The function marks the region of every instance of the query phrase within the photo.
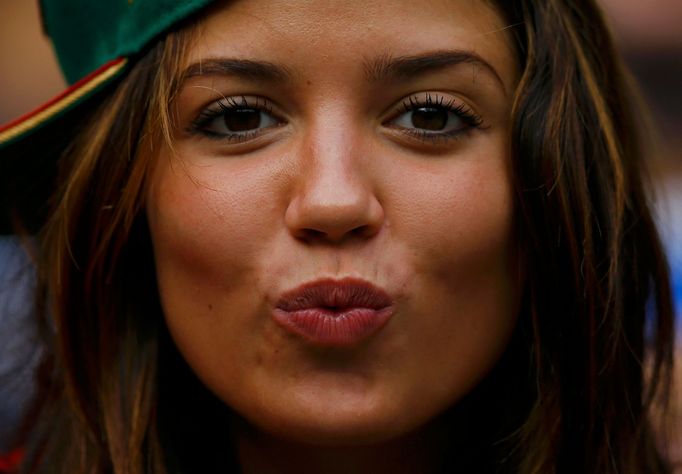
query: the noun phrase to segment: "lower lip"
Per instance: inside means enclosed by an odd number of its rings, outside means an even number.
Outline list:
[[[327,346],[346,346],[355,344],[369,337],[383,327],[393,314],[393,307],[387,307],[382,309],[360,308],[351,308],[339,311],[335,311],[322,308],[312,308],[303,310],[287,311],[280,309],[275,309],[273,313],[274,320],[288,331],[303,338],[310,343]]]

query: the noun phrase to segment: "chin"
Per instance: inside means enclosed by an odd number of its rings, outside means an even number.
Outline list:
[[[306,420],[305,422],[287,425],[280,425],[264,429],[271,435],[284,440],[301,444],[325,447],[336,447],[367,446],[386,443],[406,435],[409,431],[387,424],[382,425],[369,421],[329,419],[325,420]]]
[[[293,442],[319,446],[358,446],[384,443],[403,436],[420,426],[419,419],[407,416],[415,413],[397,413],[391,410],[391,403],[378,404],[347,403],[340,407],[338,403],[310,404],[302,406],[289,405],[290,410],[276,413],[261,412],[260,415],[249,421],[252,426],[275,437]]]

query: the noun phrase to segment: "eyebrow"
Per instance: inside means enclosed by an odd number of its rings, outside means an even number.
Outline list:
[[[479,66],[493,75],[506,91],[505,85],[501,77],[494,67],[473,51],[459,50],[442,50],[415,55],[405,56],[396,56],[384,55],[371,59],[365,59],[363,63],[366,79],[370,82],[393,82],[403,79],[409,79],[424,74],[463,64],[471,64]],[[287,68],[270,62],[233,58],[209,58],[194,63],[187,67],[183,73],[183,78],[187,79],[198,76],[208,76],[213,75],[238,77],[247,80],[257,80],[263,82],[292,82],[292,75]]]
[[[504,81],[494,67],[473,51],[459,50],[441,50],[417,55],[393,57],[389,55],[384,55],[371,60],[365,60],[364,65],[367,80],[373,82],[390,82],[410,78],[461,64],[472,64],[480,67],[492,74],[499,83],[505,88]]]
[[[251,80],[258,80],[262,82],[291,82],[291,74],[286,68],[266,61],[257,61],[244,59],[224,58],[211,59],[202,60],[192,64],[186,68],[183,74],[184,79],[188,79],[192,77],[209,75],[231,76]]]

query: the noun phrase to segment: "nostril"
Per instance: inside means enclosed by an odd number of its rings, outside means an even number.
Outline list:
[[[322,244],[344,240],[343,236],[338,236],[332,233],[314,229],[304,228],[299,231],[296,236],[298,239],[307,244],[312,245]],[[349,233],[345,236],[353,235]]]
[[[348,237],[365,239],[372,235],[372,227],[367,225],[363,225],[347,230],[340,230],[336,233],[334,230],[326,231],[319,230],[312,228],[307,228],[299,229],[296,236],[300,239],[312,242],[317,242],[325,240],[332,240],[334,241],[347,239]]]
[[[308,240],[314,241],[319,240],[325,238],[326,233],[322,231],[311,229],[305,228],[307,229],[301,229],[299,237],[303,239]]]
[[[365,240],[370,238],[378,232],[379,228],[371,225],[364,225],[353,229],[349,233],[349,235],[355,238]]]
[[[364,237],[368,235],[370,230],[370,226],[364,225],[356,228],[351,231],[351,233],[355,236],[360,237]]]

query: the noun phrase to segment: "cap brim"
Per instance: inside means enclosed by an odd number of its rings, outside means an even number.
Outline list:
[[[0,127],[0,148],[5,146],[33,132],[77,105],[119,75],[125,68],[127,58],[120,58],[109,62],[98,69],[75,83],[57,96],[33,111],[7,124]]]

